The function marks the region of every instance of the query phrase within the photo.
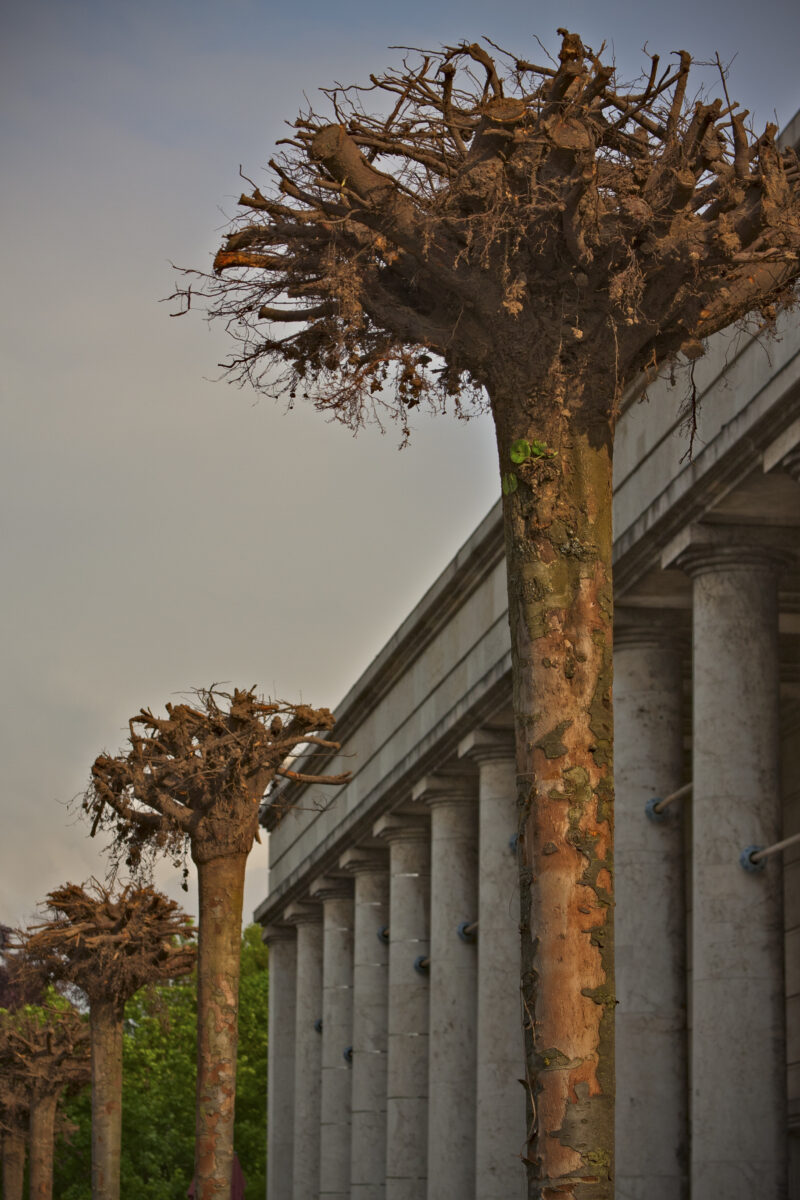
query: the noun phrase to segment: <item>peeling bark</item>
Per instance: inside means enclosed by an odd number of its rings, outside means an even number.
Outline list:
[[[234,1145],[234,1129],[241,927],[246,853],[198,863],[199,896],[197,1114],[195,1156],[195,1200],[229,1199],[231,1193]]]
[[[52,1200],[53,1176],[53,1160],[55,1117],[61,1089],[57,1091],[49,1091],[32,1099],[30,1121],[29,1167],[30,1176],[30,1200]]]
[[[518,484],[504,502],[517,750],[523,984],[529,1112],[530,1197],[613,1200],[614,1100],[613,1022],[614,1017],[612,839],[613,804],[611,683],[612,617],[611,549],[612,430],[607,405],[593,405],[577,381],[570,379],[569,394],[555,386],[553,396],[537,396],[536,406],[506,402],[496,414],[501,471],[514,473]],[[546,447],[539,458],[512,465],[508,449],[520,439]]]
[[[3,1196],[4,1200],[23,1200],[23,1191],[26,1139],[21,1130],[16,1132],[3,1134],[2,1147],[2,1166]]]
[[[94,1001],[91,1008],[92,1130],[92,1200],[120,1200],[120,1174],[122,1102],[123,1010],[119,1003]]]

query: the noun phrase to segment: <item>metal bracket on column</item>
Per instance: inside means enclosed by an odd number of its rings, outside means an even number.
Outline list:
[[[314,1029],[318,1034],[322,1034],[323,1025],[322,1018],[317,1018],[314,1022]]]
[[[461,940],[469,944],[474,944],[477,942],[478,928],[478,921],[462,921],[457,928],[458,935]]]
[[[430,966],[430,956],[420,955],[415,960],[413,965],[416,972],[421,975],[426,976],[429,974]]]
[[[343,1057],[345,1061],[349,1064],[351,1064],[353,1060],[353,1049],[352,1045],[345,1047],[343,1053]]]
[[[691,782],[664,797],[652,797],[646,802],[645,809],[646,816],[653,822],[658,823],[665,821],[667,817],[666,808],[675,801],[680,799],[692,791],[693,786]]]
[[[661,808],[664,800],[660,797],[652,797],[646,802],[645,809],[645,813],[648,819],[655,823],[661,823],[666,820],[667,814]]]
[[[382,925],[377,932],[377,937],[380,942],[384,944],[389,944],[389,925]]]
[[[741,866],[749,872],[757,872],[765,870],[765,858],[782,851],[790,846],[800,842],[800,832],[769,846],[765,847],[755,845],[747,847],[741,852],[739,860]]]
[[[765,863],[754,856],[764,851],[764,847],[756,845],[752,845],[745,848],[741,853],[739,859],[740,864],[743,869],[751,873],[755,873],[762,872],[765,868]]]

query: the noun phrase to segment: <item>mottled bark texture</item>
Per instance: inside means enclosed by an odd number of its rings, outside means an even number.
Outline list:
[[[93,817],[93,833],[102,825],[114,829],[116,850],[136,870],[148,852],[165,851],[180,859],[188,848],[198,871],[200,918],[198,937],[198,1064],[195,1159],[196,1200],[230,1196],[233,1149],[241,917],[246,859],[258,834],[259,808],[266,790],[277,776],[286,780],[290,790],[270,805],[273,824],[292,801],[291,784],[308,782],[343,783],[350,774],[308,775],[289,765],[291,753],[301,744],[312,744],[329,756],[340,748],[321,734],[331,729],[335,721],[327,709],[257,700],[253,689],[225,693],[212,689],[197,692],[197,706],[166,704],[167,717],[160,718],[143,709],[130,723],[130,750],[115,757],[102,755],[95,761],[83,808]]]
[[[178,977],[192,969],[195,958],[191,920],[173,900],[150,887],[127,886],[114,892],[93,879],[86,885],[67,884],[49,893],[43,906],[50,919],[15,936],[9,950],[19,978],[33,982],[69,983],[80,988],[88,997],[90,1009],[92,1079],[92,1200],[118,1200],[120,1189],[123,1018],[125,1002],[144,985]]]
[[[640,79],[629,85],[575,34],[562,29],[559,56],[543,67],[493,46],[463,43],[436,51],[409,51],[399,67],[371,77],[368,86],[327,89],[328,112],[302,112],[271,164],[273,187],[241,196],[244,211],[198,288],[240,343],[229,364],[233,375],[273,394],[301,395],[353,428],[389,412],[409,435],[409,412],[425,400],[438,410],[489,402],[496,422],[504,495],[522,824],[523,960],[531,1115],[528,1173],[530,1196],[612,1200],[613,966],[611,931],[611,470],[613,430],[623,390],[638,379],[640,390],[679,354],[695,360],[709,335],[754,312],[769,326],[780,304],[791,302],[800,262],[800,171],[795,153],[777,149],[774,124],[756,137],[720,79],[724,99],[687,101],[691,56],[679,50],[665,67],[653,55]]]
[[[22,1130],[2,1134],[2,1166],[3,1196],[4,1200],[23,1200],[23,1188],[26,1150],[26,1137]]]
[[[614,1133],[613,836],[611,668],[612,652],[611,510],[612,432],[602,402],[593,407],[588,387],[575,380],[549,397],[537,396],[537,423],[529,421],[530,404],[504,401],[497,411],[498,446],[506,480],[504,515],[514,674],[521,891],[522,985],[528,1078],[529,1164],[535,1182],[531,1193],[545,1197],[577,1194],[592,1199],[611,1196]],[[529,446],[540,454],[520,460]]]
[[[195,1161],[195,1200],[229,1199],[232,1181],[238,1028],[238,995],[240,960],[240,938],[246,859],[244,855],[217,858],[198,864],[198,878],[201,936],[198,969],[197,1115]]]

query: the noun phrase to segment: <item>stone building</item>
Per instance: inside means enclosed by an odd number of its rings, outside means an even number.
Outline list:
[[[800,1198],[800,843],[752,860],[753,847],[772,847],[800,831],[800,319],[784,316],[770,344],[743,334],[718,335],[694,372],[701,407],[692,459],[678,424],[686,380],[659,384],[622,413],[616,441],[615,554],[615,686],[617,821],[617,1199],[622,1200],[734,1200]],[[336,730],[353,780],[343,789],[308,789],[275,826],[280,794],[263,813],[270,836],[270,892],[256,913],[270,947],[269,1200],[522,1200],[525,1125],[519,993],[510,648],[500,506],[495,506],[339,705]],[[783,137],[800,140],[800,113]],[[651,799],[676,797],[657,811]]]

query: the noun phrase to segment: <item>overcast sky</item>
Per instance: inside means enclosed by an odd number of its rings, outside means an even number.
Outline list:
[[[128,716],[195,686],[221,680],[316,704],[336,704],[492,504],[499,490],[489,421],[417,420],[411,448],[397,453],[397,431],[351,433],[302,408],[291,412],[218,380],[226,336],[194,315],[170,320],[171,263],[207,268],[239,193],[238,165],[257,180],[283,125],[321,85],[360,80],[394,59],[389,44],[437,45],[487,35],[523,57],[536,57],[535,33],[555,50],[557,26],[566,25],[596,48],[606,38],[624,74],[637,75],[644,44],[663,55],[686,47],[699,59],[733,59],[731,93],[764,121],[786,123],[800,106],[800,4],[783,0],[736,7],[728,0],[649,2],[410,0],[396,6],[358,0],[277,4],[264,0],[2,0],[0,79],[2,248],[0,504],[2,508],[2,719],[0,725],[0,922],[27,921],[48,889],[106,871],[99,847],[65,807],[84,786],[95,754],[122,746]],[[257,847],[251,858],[245,909],[251,910],[265,894],[266,851]],[[175,873],[164,867],[158,882],[193,909],[194,889],[183,898]]]

